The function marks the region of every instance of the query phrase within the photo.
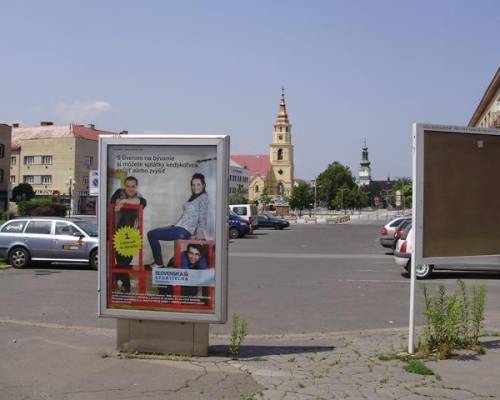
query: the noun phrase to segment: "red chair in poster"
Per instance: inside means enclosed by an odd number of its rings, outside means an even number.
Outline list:
[[[137,286],[137,293],[146,293],[146,283],[151,271],[146,271],[143,264],[143,252],[142,241],[144,224],[143,221],[143,206],[139,204],[123,204],[119,211],[115,211],[115,204],[111,202],[108,212],[109,219],[108,228],[108,277],[108,298],[109,304],[118,304],[113,295],[124,293],[130,293],[133,286]],[[117,237],[116,233],[122,230],[125,237],[129,234],[128,230],[138,236],[138,253],[133,255],[125,254],[121,254],[116,243]],[[121,217],[120,213],[128,213],[128,219],[135,221],[134,226],[127,225],[120,221]],[[137,257],[137,263],[132,265],[133,256]]]

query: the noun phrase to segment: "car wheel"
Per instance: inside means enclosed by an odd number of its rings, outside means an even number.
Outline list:
[[[22,247],[16,247],[10,252],[9,257],[9,262],[13,268],[24,268],[29,265],[30,260],[30,256],[29,251]]]
[[[237,228],[233,227],[229,229],[229,235],[231,239],[234,239],[239,237],[239,232]]]
[[[428,278],[431,274],[433,269],[433,266],[428,264],[421,264],[423,265],[418,265],[417,264],[415,273],[417,279],[424,279]]]
[[[93,250],[90,255],[90,265],[91,269],[96,270],[98,270],[98,252],[97,250]]]

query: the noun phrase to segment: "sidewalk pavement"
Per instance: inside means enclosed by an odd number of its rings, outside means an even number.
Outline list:
[[[404,372],[402,361],[381,361],[378,355],[398,352],[406,349],[407,339],[405,330],[385,330],[274,336],[270,335],[250,335],[244,343],[239,361],[226,358],[228,336],[211,335],[211,356],[205,358],[172,356],[148,356],[129,358],[115,350],[115,329],[68,326],[0,319],[0,400],[56,400],[191,399],[385,399],[415,400],[420,399],[490,399],[499,396],[498,366],[500,362],[500,337],[483,338],[488,353],[478,356],[465,354],[451,360],[425,363],[440,376],[425,376]]]

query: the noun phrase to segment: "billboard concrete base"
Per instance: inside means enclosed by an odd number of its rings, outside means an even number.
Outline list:
[[[117,348],[119,351],[134,352],[146,352],[178,354],[200,356],[208,356],[209,334],[209,323],[203,323],[141,320],[125,319],[117,319]]]

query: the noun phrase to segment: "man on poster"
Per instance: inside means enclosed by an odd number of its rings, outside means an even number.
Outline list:
[[[115,231],[125,227],[135,228],[138,222],[138,214],[139,210],[132,208],[127,208],[126,205],[140,205],[145,209],[147,202],[138,191],[138,180],[133,176],[128,176],[124,182],[124,188],[117,189],[112,196],[110,201],[114,206],[114,210],[117,215]],[[122,292],[130,293],[130,279],[129,274],[123,273],[116,273],[113,277],[115,287]],[[131,268],[132,256],[125,256],[116,251],[116,263],[119,268]]]

